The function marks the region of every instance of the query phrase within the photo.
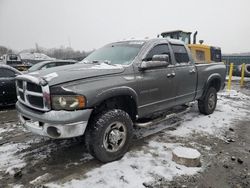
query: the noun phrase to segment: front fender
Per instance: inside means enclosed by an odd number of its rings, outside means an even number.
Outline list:
[[[125,96],[123,95],[130,96],[135,102],[137,106],[138,98],[137,94],[134,89],[131,88],[126,86],[120,86],[122,87],[117,87],[108,89],[101,92],[102,93],[97,94],[94,100],[94,106],[98,104],[99,104],[105,100],[106,100],[113,97],[120,96]]]

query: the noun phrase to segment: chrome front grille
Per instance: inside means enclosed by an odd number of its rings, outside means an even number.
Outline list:
[[[42,111],[49,111],[50,109],[50,96],[49,87],[48,85],[42,86],[39,84],[39,80],[37,78],[37,80],[32,77],[32,79],[29,79],[29,76],[25,77],[27,75],[23,75],[21,78],[17,78],[16,82],[17,94],[18,101],[27,106],[31,108],[36,109]]]

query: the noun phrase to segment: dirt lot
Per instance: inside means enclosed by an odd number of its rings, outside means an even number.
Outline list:
[[[200,187],[204,188],[239,187],[250,187],[250,105],[249,101],[250,97],[249,83],[246,89],[229,93],[225,91],[219,94],[218,106],[214,114],[208,116],[204,116],[198,113],[196,103],[191,110],[181,118],[173,120],[175,122],[174,126],[170,126],[162,124],[146,130],[136,130],[148,136],[135,139],[133,145],[124,158],[119,161],[107,164],[102,164],[90,156],[85,150],[84,145],[81,139],[58,140],[54,140],[37,136],[25,131],[17,121],[16,112],[14,108],[1,109],[0,114],[0,187],[37,187],[41,186],[48,187],[159,187]],[[199,150],[202,155],[202,167],[190,168],[175,163],[171,160],[172,156],[170,151],[177,146],[187,146]],[[239,90],[238,85],[234,85],[234,89]]]

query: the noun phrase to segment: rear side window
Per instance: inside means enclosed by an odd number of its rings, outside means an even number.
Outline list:
[[[189,58],[188,54],[185,47],[182,45],[171,45],[174,53],[175,58],[177,63],[188,63],[190,61]]]
[[[155,55],[160,55],[164,54],[169,55],[169,59],[170,59],[170,55],[169,46],[166,44],[161,44],[154,47],[154,48],[150,50],[145,59],[145,61],[152,61],[152,57]],[[170,61],[171,63],[171,60]]]
[[[6,77],[15,77],[15,72],[11,70],[7,69],[0,68],[0,76],[1,78]]]

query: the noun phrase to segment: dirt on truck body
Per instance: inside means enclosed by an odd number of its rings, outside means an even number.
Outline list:
[[[143,126],[156,118],[166,117],[169,109],[197,100],[199,109],[201,113],[208,115],[214,112],[217,102],[217,92],[224,87],[226,69],[223,63],[200,64],[196,65],[192,58],[188,47],[180,41],[171,39],[153,39],[146,41],[126,41],[109,44],[91,54],[78,64],[54,68],[24,75],[18,76],[16,81],[18,98],[16,106],[22,124],[33,133],[57,139],[75,137],[84,135],[86,145],[89,152],[100,161],[107,162],[119,159],[125,154],[129,147],[134,130],[134,126]]]

